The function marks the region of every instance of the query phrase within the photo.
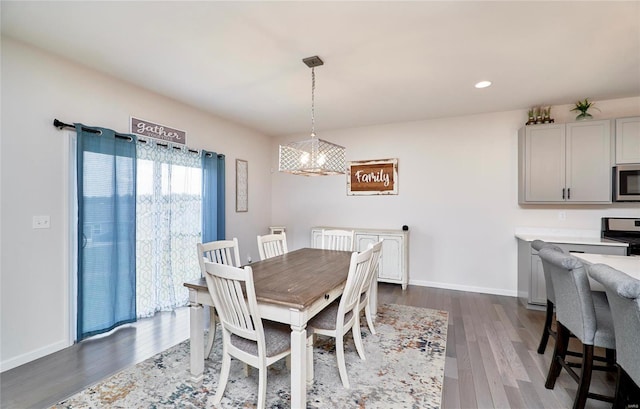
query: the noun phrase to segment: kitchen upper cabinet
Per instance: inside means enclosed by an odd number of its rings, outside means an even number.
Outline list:
[[[567,201],[574,202],[597,202],[610,203],[612,198],[611,191],[611,120],[581,122],[566,124],[567,128]]]
[[[526,126],[519,132],[520,166],[521,173],[520,190],[520,202],[552,202],[559,201],[558,193],[565,189],[566,151],[566,133],[564,124],[547,124],[543,125]]]
[[[616,118],[615,151],[616,164],[640,163],[640,117]]]
[[[519,131],[519,203],[524,204],[567,203],[585,204],[611,203],[611,120],[606,120],[559,124],[547,124],[526,126]]]

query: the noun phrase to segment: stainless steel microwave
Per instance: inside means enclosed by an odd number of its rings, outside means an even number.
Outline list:
[[[613,168],[613,182],[614,180],[613,199],[616,202],[640,202],[640,164],[626,164],[624,165],[619,165]]]

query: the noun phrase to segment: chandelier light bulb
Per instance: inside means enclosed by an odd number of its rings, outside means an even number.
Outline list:
[[[307,164],[309,161],[309,156],[310,156],[308,152],[304,152],[301,154],[300,161],[303,164]]]

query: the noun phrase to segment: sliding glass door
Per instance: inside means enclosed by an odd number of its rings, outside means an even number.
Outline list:
[[[153,315],[156,311],[169,311],[188,303],[188,292],[183,283],[201,276],[196,250],[197,242],[225,239],[225,157],[214,152],[197,151],[152,140],[143,140],[133,135],[120,135],[109,129],[88,127],[76,124],[77,148],[76,185],[78,202],[77,237],[77,340],[108,331],[122,324]]]

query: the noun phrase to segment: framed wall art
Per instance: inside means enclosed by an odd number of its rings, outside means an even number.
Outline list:
[[[347,177],[347,195],[398,195],[398,158],[388,159],[349,162]]]
[[[240,159],[236,159],[236,212],[248,212],[248,161]]]

